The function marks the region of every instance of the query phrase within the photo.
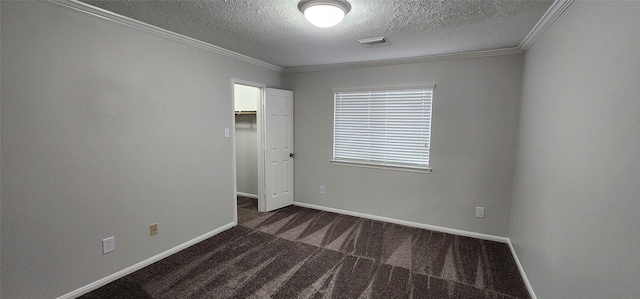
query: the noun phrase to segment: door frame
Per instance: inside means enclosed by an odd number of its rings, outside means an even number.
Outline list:
[[[254,87],[258,88],[260,96],[258,100],[256,113],[257,133],[257,141],[258,182],[258,211],[266,211],[266,206],[264,190],[264,176],[263,133],[263,105],[266,85],[261,83],[254,82],[235,78],[232,78],[230,83],[231,95],[232,119],[232,124],[233,132],[232,136],[233,152],[232,164],[233,192],[233,200],[234,222],[236,224],[238,223],[237,214],[237,159],[236,155],[235,116],[235,90],[234,86],[237,84]]]

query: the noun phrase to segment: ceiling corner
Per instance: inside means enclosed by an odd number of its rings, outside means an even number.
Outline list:
[[[518,47],[522,53],[527,51],[544,32],[570,5],[574,0],[555,0],[553,4],[549,8],[543,16],[523,40]]]

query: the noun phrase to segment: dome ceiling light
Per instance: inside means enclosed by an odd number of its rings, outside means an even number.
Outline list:
[[[305,16],[309,22],[318,27],[322,28],[326,28],[334,26],[341,22],[344,17],[350,10],[351,6],[347,1],[339,0],[304,0],[299,2],[298,8]]]

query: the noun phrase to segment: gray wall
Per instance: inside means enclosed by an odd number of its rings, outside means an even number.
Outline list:
[[[237,191],[258,196],[258,154],[257,150],[258,140],[256,115],[237,115],[235,119],[236,155],[236,167]]]
[[[42,2],[2,2],[1,51],[1,134],[2,138],[1,177],[2,298],[51,298],[67,293],[220,227],[233,221],[234,193],[232,172],[233,138],[224,138],[224,129],[232,126],[231,77],[280,87],[280,74],[215,54]],[[116,237],[116,252],[102,255],[101,239],[112,235]],[[159,223],[159,235],[149,237],[150,223]]]
[[[421,223],[507,237],[515,150],[517,117],[519,105],[522,59],[521,54],[496,57],[315,72],[289,74],[285,76],[286,86],[295,92],[295,143],[296,153],[295,176],[295,201]],[[332,157],[333,111],[333,88],[416,85],[429,83],[437,85],[434,94],[431,151],[432,174],[424,174],[333,165],[329,162]],[[475,218],[475,206],[486,206],[486,219]],[[326,185],[326,196],[319,193],[319,185]]]
[[[523,91],[510,237],[538,298],[640,298],[640,231],[640,155],[640,20],[640,2],[578,2],[573,3],[525,55]]]

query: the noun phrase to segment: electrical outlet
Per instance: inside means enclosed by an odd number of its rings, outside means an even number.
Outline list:
[[[484,209],[486,208],[482,207],[476,207],[476,217],[479,218],[484,218]]]
[[[157,234],[158,232],[158,228],[157,223],[155,223],[150,225],[150,235],[152,236]]]
[[[103,248],[103,254],[106,254],[115,250],[115,241],[114,236],[112,236],[102,240]]]
[[[320,186],[320,194],[325,194],[326,192],[325,186]]]

